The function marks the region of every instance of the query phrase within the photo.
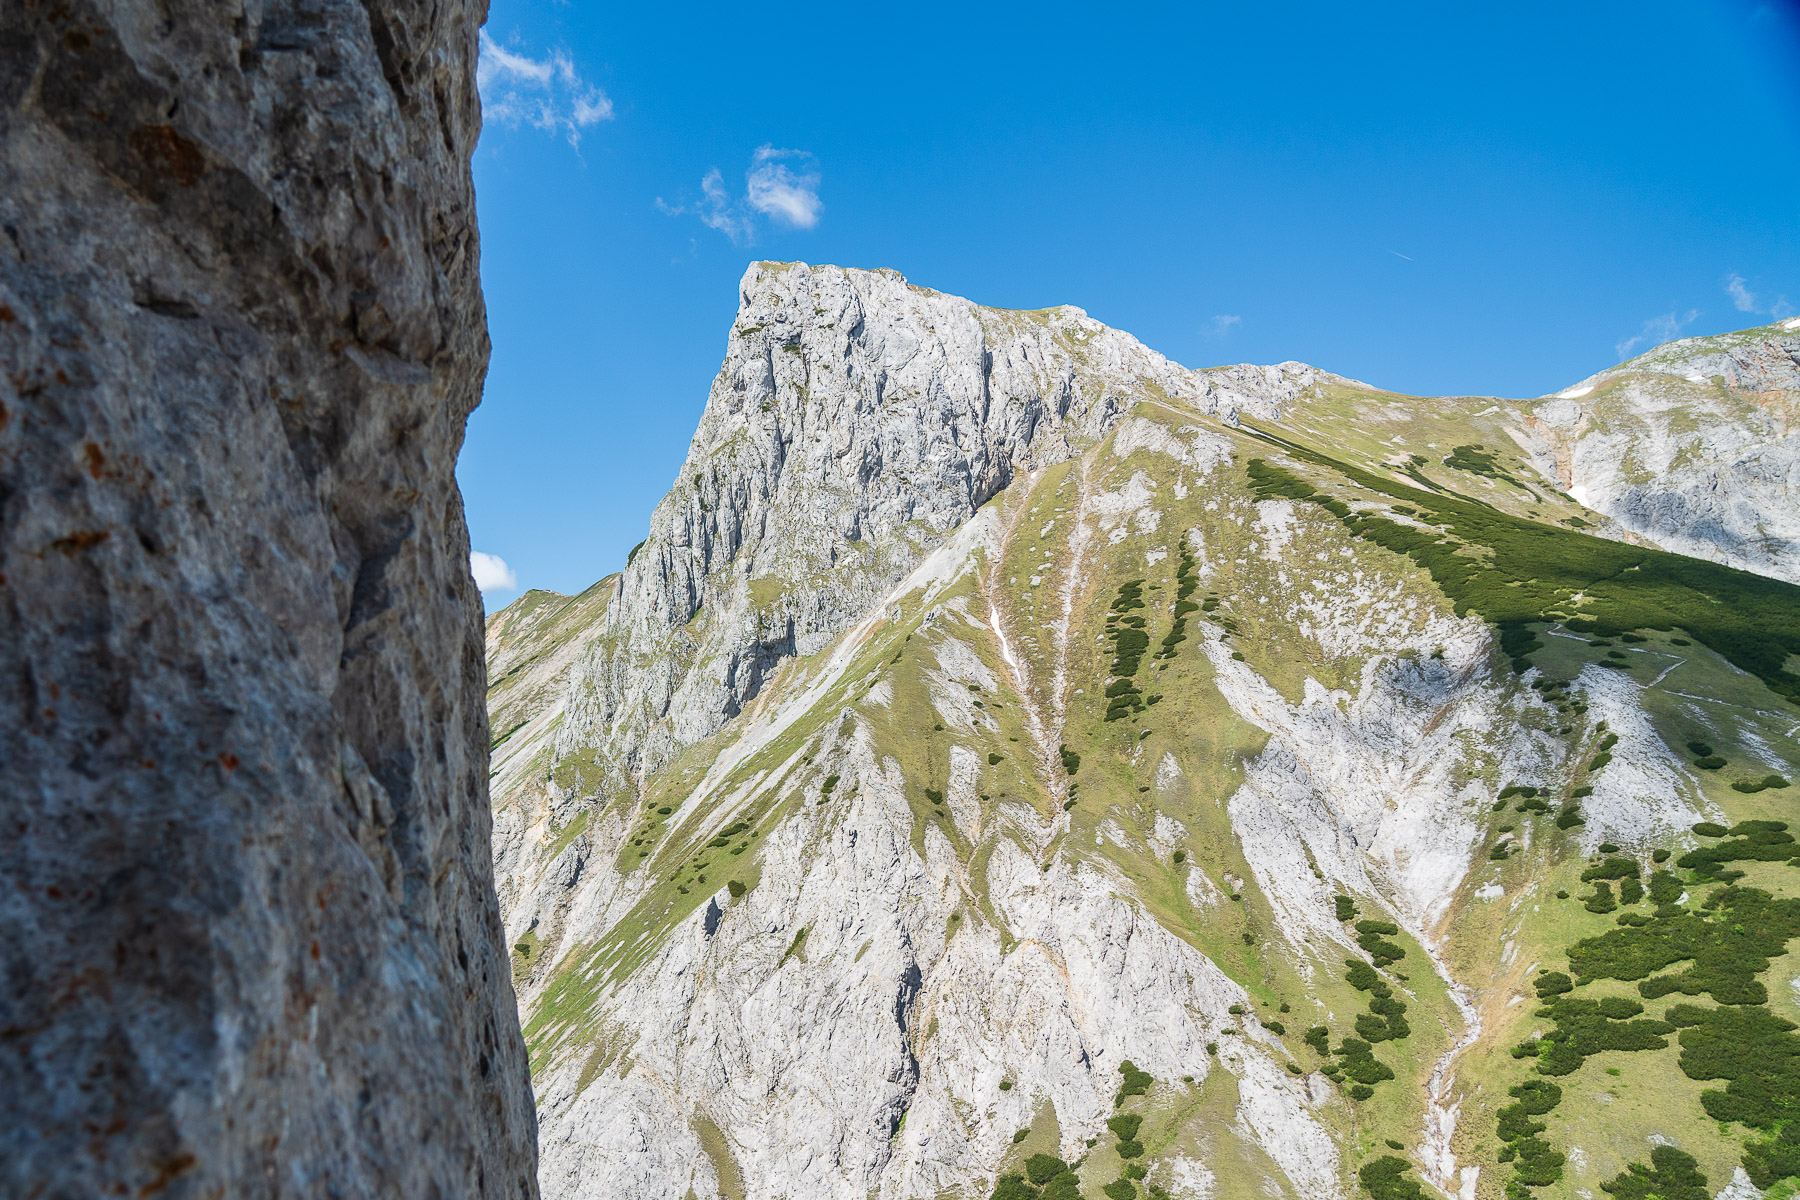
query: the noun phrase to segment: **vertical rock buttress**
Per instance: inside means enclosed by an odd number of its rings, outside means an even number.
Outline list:
[[[480,125],[473,77],[482,0],[10,0],[0,6],[0,1193],[18,1196],[535,1196],[535,1116],[491,875],[481,618],[453,465],[488,361],[469,159]]]

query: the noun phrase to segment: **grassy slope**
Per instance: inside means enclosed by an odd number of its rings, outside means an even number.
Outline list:
[[[1002,654],[991,639],[970,646],[1002,685],[980,697],[992,724],[973,735],[947,730],[925,682],[947,628],[910,609],[873,636],[809,716],[738,766],[717,797],[761,775],[750,802],[729,813],[681,804],[705,767],[743,732],[741,723],[688,751],[648,783],[636,811],[642,846],[628,848],[620,868],[655,877],[631,914],[609,934],[566,958],[527,1022],[535,1066],[566,1053],[592,1055],[603,1041],[596,1014],[608,980],[632,970],[727,877],[755,886],[755,834],[818,802],[821,772],[799,759],[828,745],[838,712],[857,706],[880,749],[904,770],[919,844],[926,824],[937,823],[970,866],[978,890],[993,838],[1016,836],[996,813],[1021,802],[1046,818],[1061,808],[1068,784],[1033,737],[1024,711],[1052,712],[1058,661],[1070,679],[1066,723],[1050,737],[1082,755],[1069,833],[1046,852],[1105,859],[1158,921],[1210,956],[1269,1011],[1286,1002],[1289,1056],[1307,1070],[1318,1060],[1298,1035],[1328,1011],[1335,1043],[1363,1002],[1325,961],[1272,935],[1272,913],[1253,882],[1223,806],[1267,736],[1237,716],[1214,687],[1195,619],[1172,660],[1150,657],[1170,623],[1178,540],[1193,530],[1207,566],[1198,596],[1216,595],[1234,648],[1292,702],[1308,680],[1355,690],[1364,660],[1297,633],[1295,599],[1316,584],[1329,595],[1347,571],[1430,614],[1451,607],[1425,570],[1313,506],[1297,505],[1303,547],[1278,562],[1244,553],[1257,513],[1246,461],[1272,452],[1266,441],[1208,423],[1208,433],[1231,438],[1235,456],[1207,478],[1154,452],[1114,458],[1108,444],[1019,484],[998,500],[1011,532],[985,578],[971,573],[937,603],[966,599],[975,614],[1001,607],[1031,681],[1026,697],[1010,690]],[[1459,1061],[1463,1107],[1455,1144],[1462,1162],[1485,1163],[1480,1195],[1500,1194],[1492,1113],[1532,1064],[1514,1060],[1507,1049],[1538,1025],[1525,979],[1533,965],[1560,966],[1567,944],[1612,922],[1554,896],[1559,887],[1579,895],[1582,859],[1570,838],[1540,816],[1532,850],[1504,863],[1477,864],[1444,927],[1443,957],[1477,995],[1485,1034]],[[1424,416],[1406,399],[1344,389],[1321,395],[1297,431],[1392,488],[1309,461],[1309,477],[1357,499],[1418,504],[1429,486],[1458,490],[1500,511],[1550,528],[1581,511],[1503,451],[1488,418],[1444,404]],[[1707,796],[1730,820],[1782,814],[1794,792],[1735,793],[1751,759],[1800,779],[1791,738],[1800,710],[1702,646],[1675,647],[1668,632],[1631,649],[1657,665],[1636,670],[1648,712],[1673,748],[1702,733],[1732,765],[1700,777]],[[1647,1155],[1650,1133],[1675,1134],[1718,1187],[1729,1178],[1743,1131],[1722,1131],[1699,1114],[1700,1085],[1679,1073],[1674,1050],[1600,1055],[1563,1083],[1569,1094],[1546,1136],[1585,1155],[1546,1196],[1573,1196]],[[1388,1138],[1412,1146],[1422,1122],[1424,1077],[1461,1028],[1454,1006],[1409,942],[1411,1039],[1379,1048],[1399,1077],[1362,1105],[1339,1100],[1322,1115],[1348,1146],[1347,1165],[1385,1152]],[[1257,1150],[1229,1134],[1235,1084],[1216,1071],[1197,1097],[1164,1080],[1152,1098],[1152,1162],[1179,1150],[1210,1162],[1226,1195],[1245,1193],[1272,1170]],[[1140,666],[1139,686],[1163,699],[1133,720],[1105,722],[1105,615],[1120,582],[1142,578],[1151,651]],[[1072,511],[1082,497],[1117,491],[1138,474],[1155,493],[1156,529],[1132,524],[1116,543],[1093,537],[1073,578]],[[974,845],[925,791],[943,790],[953,742],[982,755],[983,837]],[[1569,638],[1548,638],[1532,661],[1565,679],[1602,652]],[[785,666],[760,703],[771,706],[802,685],[831,651]],[[1186,876],[1196,870],[1227,893],[1236,879],[1242,901],[1201,909],[1189,901]],[[1180,866],[1149,846],[1159,813],[1185,825]],[[1074,596],[1066,660],[1050,631],[1066,583]],[[752,826],[728,846],[695,853],[730,816]],[[1136,414],[1179,431],[1193,418],[1148,402]],[[1054,1114],[1045,1113],[1016,1153],[1054,1144]],[[1496,475],[1442,465],[1462,445],[1482,445],[1493,458],[1462,456]],[[1082,1176],[1093,1193],[1115,1170],[1103,1146]],[[1159,791],[1155,769],[1166,754],[1181,766],[1181,782]],[[866,703],[868,686],[886,680],[894,696],[885,706]],[[1792,1010],[1784,975],[1771,975],[1771,992]],[[1499,882],[1501,900],[1476,900],[1478,886]],[[1431,457],[1422,467],[1395,452],[1413,446]],[[1519,686],[1497,659],[1496,686]],[[1346,420],[1368,433],[1337,440]],[[1404,460],[1415,474],[1383,467]]]

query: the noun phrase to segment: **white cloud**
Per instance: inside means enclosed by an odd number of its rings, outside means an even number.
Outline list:
[[[1759,297],[1748,290],[1747,281],[1735,272],[1725,278],[1724,288],[1731,297],[1736,309],[1740,312],[1770,315],[1778,320],[1791,314],[1794,310],[1786,295],[1781,295],[1766,308],[1760,306]]]
[[[817,225],[822,205],[818,193],[820,176],[811,155],[803,151],[779,150],[765,144],[755,152],[747,179],[746,198],[751,207],[792,227],[810,229]],[[787,161],[793,161],[799,169],[790,168]]]
[[[1241,315],[1221,314],[1212,317],[1209,326],[1204,332],[1211,339],[1221,339],[1227,335],[1233,327],[1241,324]]]
[[[1757,312],[1757,297],[1747,289],[1746,282],[1742,276],[1732,273],[1726,279],[1725,288],[1739,312]]]
[[[806,151],[778,149],[766,144],[753,153],[743,196],[733,197],[717,167],[709,169],[701,182],[701,199],[673,205],[657,197],[657,209],[671,216],[694,215],[704,224],[727,235],[736,244],[754,243],[761,217],[790,228],[811,229],[817,226],[823,206],[819,194],[821,176],[813,156]]]
[[[480,54],[476,75],[486,123],[510,128],[523,125],[564,136],[572,147],[579,148],[582,130],[614,117],[613,103],[603,90],[584,81],[567,52],[555,50],[540,58],[498,44],[484,28],[479,35]]]
[[[1692,322],[1700,315],[1698,310],[1690,310],[1679,316],[1673,311],[1651,319],[1645,322],[1639,334],[1617,343],[1615,349],[1621,361],[1628,358],[1637,346],[1647,343],[1653,346],[1674,339],[1684,327]]]
[[[479,590],[484,593],[491,591],[511,591],[517,588],[517,580],[513,571],[505,561],[498,556],[472,550],[470,557],[470,568]]]

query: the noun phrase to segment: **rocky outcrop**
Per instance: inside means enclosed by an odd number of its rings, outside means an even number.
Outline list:
[[[1540,468],[1583,504],[1616,521],[1625,531],[1675,552],[1717,561],[1791,582],[1800,582],[1800,511],[1791,501],[1800,484],[1800,329],[1791,322],[1719,337],[1680,339],[1546,399],[1523,417],[1524,443]]]
[[[1234,423],[1239,411],[1274,420],[1285,402],[1326,375],[1302,364],[1190,371],[1070,306],[1027,312],[994,309],[910,284],[896,272],[758,262],[746,271],[726,355],[680,474],[623,576],[608,616],[608,634],[575,670],[557,753],[603,744],[618,769],[614,789],[723,726],[755,695],[781,659],[814,651],[850,624],[1018,474],[1065,460],[1100,438],[1139,400],[1160,397]]]
[[[468,159],[480,123],[473,83],[480,2],[251,5],[72,2],[0,7],[0,788],[7,797],[0,856],[0,1192],[21,1196],[530,1196],[535,1194],[534,1112],[490,875],[482,634],[453,464],[487,361]]]
[[[1449,1195],[1499,1194],[1494,1109],[1523,1071],[1511,1049],[1533,1028],[1527,975],[1561,951],[1575,889],[1589,855],[1667,850],[1696,819],[1730,812],[1758,772],[1792,773],[1781,712],[1753,712],[1688,638],[1595,638],[1552,627],[1517,670],[1478,611],[1461,611],[1419,563],[1351,530],[1352,510],[1434,530],[1415,484],[1470,495],[1560,536],[1642,537],[1534,479],[1526,462],[1608,454],[1596,419],[1555,445],[1522,405],[1463,397],[1426,404],[1293,363],[1186,371],[1073,310],[998,312],[910,285],[894,273],[758,263],[746,275],[726,359],[682,473],[625,570],[573,598],[534,592],[488,620],[499,886],[541,1102],[544,1194],[559,1197],[981,1197],[1040,1153],[1074,1164],[1085,1195],[1353,1197],[1369,1155],[1396,1151]],[[1153,1078],[1135,1164],[1113,1139],[1124,1059]],[[1371,997],[1346,969],[1377,934],[1405,943],[1392,996]],[[1392,1077],[1357,1086],[1329,1062],[1366,1033]],[[1731,759],[1732,779],[1689,763],[1667,740],[1677,726]],[[1323,506],[1265,487],[1273,465],[1333,493]],[[1717,423],[1759,447],[1760,426],[1722,410]],[[1610,1160],[1569,1174],[1591,1191],[1619,1168]],[[1393,996],[1412,1016],[1399,1030],[1372,1018]],[[1647,1131],[1608,1127],[1628,1154]],[[1689,455],[1719,464],[1723,433]],[[1754,503],[1791,511],[1791,486]]]

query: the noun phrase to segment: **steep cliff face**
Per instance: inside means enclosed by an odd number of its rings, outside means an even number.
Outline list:
[[[544,1192],[558,1197],[1030,1197],[1349,1197],[1366,1169],[1407,1171],[1467,1200],[1500,1198],[1522,1152],[1495,1124],[1545,1032],[1529,979],[1582,936],[1615,928],[1584,875],[1605,858],[1689,848],[1695,820],[1770,816],[1795,773],[1799,686],[1780,654],[1800,650],[1800,590],[1665,553],[1539,473],[1531,403],[1403,397],[1295,364],[1186,371],[1068,309],[1029,314],[984,310],[881,273],[761,264],[748,273],[729,352],[683,474],[626,571],[573,598],[534,593],[490,619],[498,880],[541,1105]],[[1742,1132],[1716,1136],[1671,1048],[1625,1063],[1630,1080],[1668,1103],[1588,1102],[1524,1153],[1571,1200],[1673,1139],[1723,1186],[1746,1154]],[[1800,998],[1770,984],[1774,1010],[1800,1017]],[[1756,884],[1796,895],[1777,863]]]
[[[725,359],[676,484],[654,513],[648,537],[627,565],[608,614],[607,634],[576,667],[557,751],[603,746],[614,788],[723,726],[751,699],[782,658],[814,652],[851,623],[1017,474],[1062,461],[1106,432],[1139,394],[1165,395],[1197,411],[1234,421],[1239,410],[1266,418],[1322,374],[1299,364],[1211,373],[1186,370],[1071,306],[1026,313],[997,310],[914,286],[896,273],[759,262],[747,270]]]
[[[487,362],[468,159],[479,125],[473,73],[480,3],[273,4],[248,7],[74,1],[0,7],[0,694],[0,789],[8,797],[0,846],[0,1191],[19,1196],[527,1196],[535,1194],[535,1118],[492,887],[481,627],[453,462]]]

